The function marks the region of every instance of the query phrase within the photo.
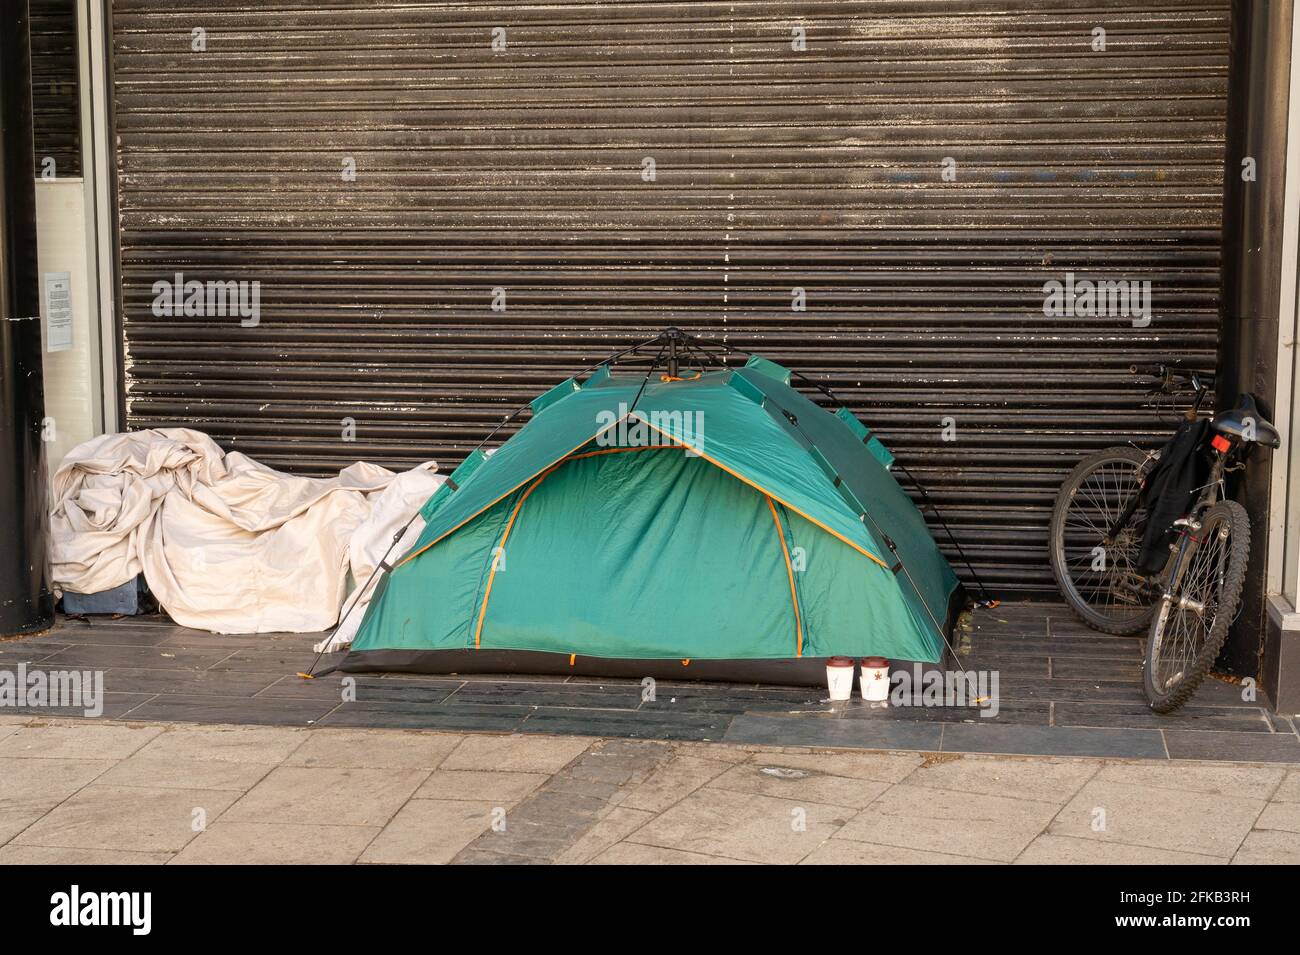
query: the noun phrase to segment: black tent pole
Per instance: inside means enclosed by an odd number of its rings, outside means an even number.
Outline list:
[[[53,599],[45,584],[47,556],[47,481],[42,432],[44,405],[36,229],[28,0],[0,0],[0,151],[0,635],[31,632],[47,628],[53,623]]]

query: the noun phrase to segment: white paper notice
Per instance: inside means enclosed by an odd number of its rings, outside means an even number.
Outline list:
[[[60,272],[58,273],[44,273],[44,294],[46,310],[47,352],[54,352],[72,349],[73,343],[73,317],[70,294],[70,273]]]

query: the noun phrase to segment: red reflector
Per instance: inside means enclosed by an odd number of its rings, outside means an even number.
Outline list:
[[[1212,441],[1212,447],[1219,452],[1226,452],[1231,448],[1231,443],[1227,438],[1222,435],[1216,435]]]

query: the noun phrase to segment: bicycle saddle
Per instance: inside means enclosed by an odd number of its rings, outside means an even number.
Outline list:
[[[1246,441],[1252,441],[1274,449],[1280,447],[1280,433],[1259,412],[1254,397],[1249,394],[1241,394],[1235,408],[1217,413],[1212,420],[1211,426],[1214,431]]]

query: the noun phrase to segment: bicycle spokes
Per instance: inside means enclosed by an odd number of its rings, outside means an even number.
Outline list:
[[[1167,611],[1162,609],[1163,627],[1158,627],[1153,637],[1157,642],[1153,650],[1154,682],[1157,688],[1167,691],[1182,681],[1200,655],[1208,635],[1214,627],[1228,564],[1230,538],[1226,524],[1214,527],[1204,527],[1202,537],[1191,555],[1176,594],[1170,597]]]
[[[1087,476],[1077,487],[1065,517],[1063,529],[1063,557],[1069,576],[1080,596],[1102,612],[1122,611],[1129,608],[1144,613],[1149,603],[1142,593],[1143,578],[1136,566],[1141,543],[1139,530],[1145,523],[1145,511],[1139,506],[1125,525],[1112,536],[1111,531],[1132,500],[1137,484],[1135,470],[1131,462],[1117,461],[1102,465]]]

